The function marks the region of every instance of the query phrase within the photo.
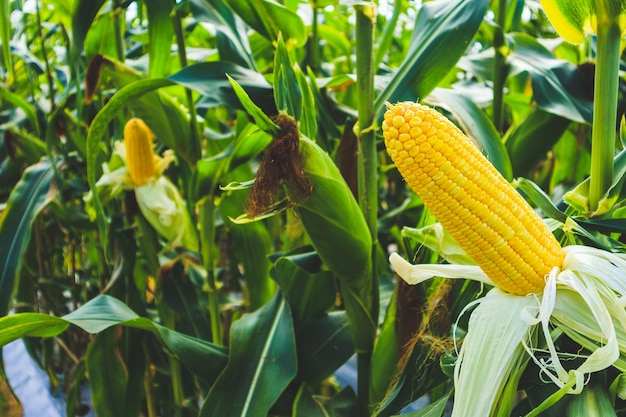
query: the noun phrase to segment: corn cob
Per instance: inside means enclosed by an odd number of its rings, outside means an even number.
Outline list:
[[[144,185],[151,179],[155,178],[157,174],[155,162],[157,158],[153,149],[153,141],[154,135],[147,125],[140,118],[132,118],[126,124],[124,130],[124,144],[126,151],[126,163],[130,177],[135,186],[140,186]]]
[[[545,277],[553,267],[560,267],[564,257],[563,250],[548,228],[532,208],[500,174],[486,158],[454,124],[434,110],[416,103],[403,102],[388,106],[382,126],[385,144],[394,163],[409,185],[448,232],[494,283],[503,290],[518,295],[540,292],[545,285]]]

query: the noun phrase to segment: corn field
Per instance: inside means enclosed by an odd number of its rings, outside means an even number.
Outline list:
[[[391,417],[626,416],[626,59],[626,0],[0,0],[0,347],[19,346],[45,377],[46,391],[62,403],[64,416],[133,417]],[[5,372],[16,365],[3,357],[0,375],[0,415],[30,417],[27,406],[32,400]]]

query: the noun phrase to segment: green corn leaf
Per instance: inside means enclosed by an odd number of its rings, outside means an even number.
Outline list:
[[[171,75],[168,78],[203,95],[201,103],[206,106],[211,107],[226,105],[236,108],[243,108],[228,79],[226,74],[235,80],[252,97],[253,101],[264,110],[266,114],[277,114],[276,107],[273,98],[273,87],[260,73],[228,61],[218,61],[216,62],[203,62],[190,65]]]
[[[116,35],[114,20],[116,17],[115,11],[109,11],[101,13],[94,19],[84,41],[84,55],[87,57],[92,57],[97,54],[112,57],[117,56]]]
[[[349,386],[340,391],[340,392],[324,403],[324,406],[330,416],[338,416],[342,415],[349,416],[359,416],[359,405],[357,396],[350,386]]]
[[[105,417],[114,417],[124,415],[127,373],[118,351],[115,329],[109,329],[98,334],[91,342],[87,352],[86,363],[94,408],[98,416]]]
[[[489,2],[485,0],[468,1],[464,0],[438,0],[424,3],[417,16],[413,36],[406,58],[396,72],[392,75],[383,91],[377,97],[374,108],[376,114],[382,115],[384,103],[388,101],[393,103],[399,101],[426,97],[449,72],[465,51],[481,23]]]
[[[511,160],[513,164],[513,172],[515,176],[525,175],[530,170],[534,168],[541,160],[545,159],[547,152],[553,148],[553,147],[567,129],[571,122],[570,120],[544,111],[539,108],[533,108],[523,120],[507,133],[506,146],[512,156]]]
[[[550,191],[562,184],[580,184],[589,176],[591,155],[587,144],[579,141],[575,131],[567,129],[561,138],[555,145],[553,150],[554,162],[554,169],[550,179]],[[588,195],[588,186],[586,189],[585,200]]]
[[[27,130],[19,129],[8,127],[4,132],[4,142],[5,146],[9,146],[13,149],[12,153],[14,154],[13,159],[23,160],[29,165],[37,163],[46,153],[46,145],[38,138],[30,135]]]
[[[237,116],[237,137],[226,147],[222,150],[217,152],[212,156],[198,161],[193,176],[191,189],[193,190],[192,200],[199,200],[201,197],[212,193],[216,186],[224,182],[223,176],[249,161],[269,145],[273,141],[272,136],[261,130],[254,124],[249,122],[244,112],[239,112]],[[221,187],[225,191],[227,187]]]
[[[270,300],[275,292],[275,284],[271,279],[269,273],[271,265],[267,257],[271,250],[271,238],[264,224],[259,221],[244,225],[237,225],[225,219],[235,217],[245,210],[245,202],[247,193],[237,192],[232,192],[223,196],[219,205],[220,214],[229,228],[233,247],[233,251],[243,268],[243,277],[246,284],[246,288],[251,310],[256,310]],[[244,170],[247,179],[252,175],[249,168]],[[230,176],[239,174],[236,172]]]
[[[304,383],[298,391],[293,402],[293,410],[292,417],[326,417],[329,415],[324,409],[323,405],[313,397],[313,394]]]
[[[348,56],[352,53],[350,40],[347,37],[343,32],[329,25],[325,24],[319,24],[317,28],[320,38],[324,40],[330,46],[338,50],[340,54]]]
[[[296,341],[298,356],[298,380],[302,380],[314,387],[332,374],[354,354],[354,348],[349,323],[345,312],[333,312],[328,314],[315,317],[299,328],[296,334]]]
[[[76,310],[60,318],[38,313],[22,313],[0,318],[0,347],[22,337],[31,336],[48,337],[57,335],[64,331],[70,323],[75,325],[87,332],[92,334],[99,333],[116,325],[123,325],[127,327],[147,330],[155,334],[172,353],[179,360],[198,378],[205,383],[212,384],[225,367],[227,359],[226,350],[222,347],[168,329],[136,314],[120,300],[102,294],[91,300]]]
[[[311,197],[296,206],[296,211],[319,256],[330,270],[340,278],[341,290],[351,328],[354,342],[357,352],[371,351],[376,326],[369,311],[371,283],[371,258],[372,244],[369,230],[362,212],[351,191],[330,156],[311,140],[303,137],[300,141],[300,150],[304,159],[304,170],[313,185]]]
[[[371,266],[371,240],[366,222],[358,205],[351,191],[330,156],[312,141],[306,138],[300,138],[300,147],[305,163],[304,172],[311,178],[313,185],[313,191],[311,197],[298,205],[296,209],[305,228],[311,239],[318,254],[331,271],[349,280],[360,280],[369,270]]]
[[[293,324],[288,305],[278,292],[272,300],[254,313],[245,315],[231,326],[231,346],[228,364],[205,398],[199,417],[225,416],[238,417],[266,416],[270,409],[297,374],[297,362]]]
[[[32,234],[32,225],[39,212],[51,201],[55,193],[51,193],[52,182],[54,175],[54,169],[48,160],[43,160],[37,164],[30,166],[24,173],[20,180],[11,192],[7,205],[0,218],[0,263],[0,316],[6,315],[10,308],[16,279],[22,267],[24,255]]]
[[[276,134],[280,129],[263,111],[263,110],[254,104],[246,92],[234,79],[227,75],[229,81],[232,87],[244,108],[252,117],[259,128],[264,131],[271,134]]]
[[[297,46],[302,46],[306,41],[306,32],[304,24],[298,14],[279,3],[272,0],[225,0],[226,4],[250,26],[260,34],[272,42],[276,41],[281,32],[287,42],[295,44]]]
[[[582,1],[560,0],[540,0],[546,14],[556,30],[564,39],[571,43],[578,44],[583,42],[587,33],[597,33],[597,26],[598,22],[605,24],[612,22],[619,22],[623,34],[626,29],[626,3],[621,0],[590,0]]]
[[[91,26],[99,11],[106,1],[104,0],[78,0],[74,2],[74,7],[72,13],[72,31],[73,39],[72,52],[72,62],[78,62],[81,53],[84,47],[84,43]]]
[[[581,395],[572,396],[567,407],[567,417],[617,417],[614,407],[608,394],[608,390],[602,385],[597,380],[585,386]]]
[[[203,341],[168,329],[145,318],[139,317],[130,308],[120,301],[112,297],[106,296],[97,296],[79,309],[67,315],[62,318],[90,333],[98,333],[114,325],[121,325],[150,331],[157,335],[161,340],[187,368],[202,380],[209,383],[213,381],[226,365],[226,353],[224,348]]]
[[[8,73],[8,85],[15,81],[15,72],[12,61],[10,44],[11,34],[11,29],[12,29],[10,20],[11,8],[11,2],[8,0],[0,0],[0,35],[1,53],[3,60],[4,67]]]
[[[310,138],[317,138],[317,127],[318,125],[317,120],[318,116],[316,108],[316,103],[315,96],[311,87],[308,82],[307,78],[302,71],[299,66],[296,65],[294,69],[299,87],[302,96],[301,109],[302,109],[299,121],[300,123],[300,130],[303,135]]]
[[[561,222],[565,222],[567,218],[566,214],[559,210],[545,193],[533,182],[524,178],[515,179],[514,185],[521,193],[527,199],[535,203],[547,217],[553,218]]]
[[[210,321],[206,309],[206,304],[202,298],[200,298],[203,293],[200,290],[203,283],[204,275],[204,271],[198,266],[190,264],[185,272],[185,266],[180,262],[176,262],[172,267],[171,273],[176,278],[169,280],[163,280],[161,284],[162,300],[163,305],[177,314],[181,322],[189,323],[189,327],[193,329],[193,335],[198,338],[204,340],[211,340],[211,336]]]
[[[35,107],[20,95],[12,92],[4,85],[0,84],[0,99],[5,100],[13,105],[13,106],[21,109],[31,123],[35,131],[35,135],[40,136],[41,134],[39,123],[37,116]]]
[[[283,40],[283,36],[279,34],[275,53],[274,68],[274,96],[276,104],[278,110],[285,112],[290,115],[296,120],[300,119],[302,100],[302,95],[296,74],[287,48]]]
[[[330,271],[321,271],[321,261],[315,252],[289,254],[279,258],[275,263],[271,271],[272,278],[278,283],[291,307],[293,317],[296,328],[300,323],[305,323],[316,315],[321,315],[328,311],[334,306],[336,290],[335,278]]]
[[[427,405],[427,406],[420,409],[412,412],[404,413],[400,416],[399,414],[393,417],[440,417],[445,415],[446,410],[448,401],[452,394],[453,390],[449,389],[443,396]]]
[[[397,291],[394,291],[392,299],[386,312],[384,320],[377,338],[372,357],[372,377],[370,387],[370,402],[377,404],[383,400],[398,366],[399,355],[400,349],[398,337],[396,317],[397,308],[396,299]]]
[[[175,3],[173,0],[150,0],[145,3],[147,9],[148,19],[148,32],[149,40],[148,44],[149,62],[149,76],[155,78],[164,76],[167,64],[169,59],[174,31],[170,14]]]
[[[589,178],[588,177],[564,195],[564,201],[572,206],[581,213],[589,213]],[[614,159],[614,170],[613,185],[620,181],[620,176],[623,171],[626,170],[626,150],[622,150]]]
[[[537,102],[537,106],[545,111],[577,122],[590,124],[592,120],[592,108],[593,104],[590,98],[589,85],[582,72],[571,62],[555,58],[553,54],[535,38],[522,33],[511,33],[506,35],[507,40],[510,50],[507,56],[508,72],[508,78],[520,78],[520,82],[526,83],[526,77],[530,77],[533,90],[533,99]],[[493,49],[463,59],[459,64],[460,67],[487,80],[491,80],[493,71]]]
[[[196,19],[210,22],[215,26],[219,55],[222,60],[231,62],[251,70],[255,69],[255,65],[254,61],[246,33],[242,27],[241,20],[237,18],[222,0],[190,0],[190,7],[192,14]],[[232,73],[228,71],[224,72]]]
[[[13,315],[7,316],[0,318],[2,325],[0,332],[0,346],[4,346],[14,341],[23,337],[52,337],[62,333],[71,324],[59,317],[37,313],[20,313]]]

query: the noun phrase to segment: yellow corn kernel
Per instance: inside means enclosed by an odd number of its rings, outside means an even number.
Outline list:
[[[147,125],[140,118],[132,118],[126,124],[124,130],[124,144],[126,151],[126,164],[131,179],[135,186],[141,186],[146,184],[150,180],[156,177],[157,171],[155,164],[156,156],[153,149],[153,141],[154,135]]]
[[[553,268],[562,266],[564,255],[561,246],[541,219],[519,193],[508,183],[470,140],[451,122],[435,110],[411,101],[388,106],[382,126],[385,144],[394,163],[411,188],[419,195],[425,205],[465,251],[502,290],[519,295],[539,292],[545,287],[545,277]],[[413,155],[412,149],[419,149],[420,155]],[[408,129],[409,134],[398,133]]]

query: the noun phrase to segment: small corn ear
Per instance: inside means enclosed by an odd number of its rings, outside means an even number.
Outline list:
[[[144,185],[151,179],[155,178],[157,174],[155,163],[156,158],[153,148],[153,142],[154,134],[142,120],[138,118],[132,118],[126,124],[124,130],[124,144],[126,151],[126,158],[127,166],[131,179],[136,186],[140,186]]]
[[[409,185],[418,195],[447,231],[492,280],[503,290],[518,295],[540,292],[546,284],[544,278],[553,267],[560,267],[564,257],[563,250],[548,228],[525,200],[515,190],[461,131],[447,119],[433,109],[411,102],[403,102],[396,105],[389,105],[382,126],[386,146],[393,161]]]

